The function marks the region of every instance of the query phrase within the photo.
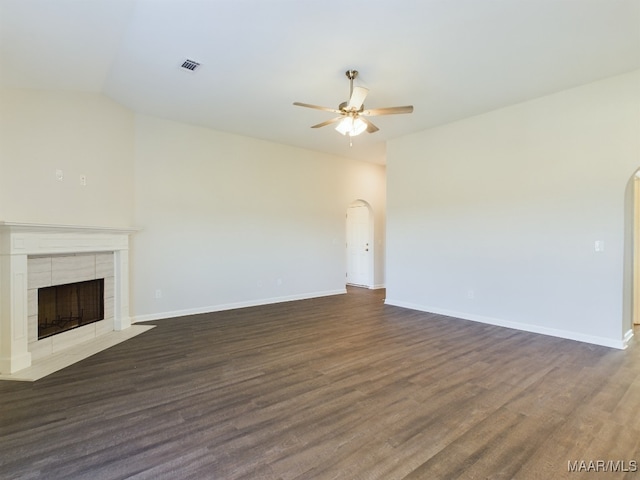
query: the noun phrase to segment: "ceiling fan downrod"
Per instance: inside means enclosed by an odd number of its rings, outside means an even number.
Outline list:
[[[347,70],[345,73],[346,77],[350,80],[350,86],[349,97],[350,99],[353,93],[353,81],[358,75],[358,71],[356,70]]]

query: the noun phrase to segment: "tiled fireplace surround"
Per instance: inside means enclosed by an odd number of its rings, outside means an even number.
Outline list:
[[[0,374],[10,374],[31,366],[32,362],[41,360],[66,348],[97,337],[108,332],[126,329],[131,325],[129,314],[128,258],[129,236],[135,229],[127,229],[0,222]],[[37,288],[95,279],[105,278],[105,316],[104,320],[39,340],[37,332]]]
[[[114,308],[114,263],[112,251],[103,253],[83,253],[40,256],[29,256],[27,260],[28,338],[28,349],[34,361],[60,351],[71,345],[94,338],[100,335],[114,330],[113,312]],[[86,281],[104,278],[104,319],[100,321],[38,340],[38,292],[40,288]]]

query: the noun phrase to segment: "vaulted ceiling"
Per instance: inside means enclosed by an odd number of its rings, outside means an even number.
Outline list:
[[[5,87],[99,92],[137,112],[281,143],[384,164],[387,140],[631,70],[640,68],[640,0],[142,0],[0,0],[0,84]],[[343,72],[355,68],[361,73],[355,84],[371,89],[364,105],[368,108],[413,104],[415,113],[373,118],[380,131],[354,137],[353,146],[330,126],[319,129],[308,128],[332,117],[331,113],[295,107],[293,101],[336,107],[348,98],[348,81]],[[186,58],[202,64],[194,73],[179,67]]]

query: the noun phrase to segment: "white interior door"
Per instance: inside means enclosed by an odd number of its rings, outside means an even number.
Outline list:
[[[347,283],[352,285],[371,286],[371,274],[372,242],[370,236],[370,213],[367,205],[357,205],[348,207],[347,216]]]

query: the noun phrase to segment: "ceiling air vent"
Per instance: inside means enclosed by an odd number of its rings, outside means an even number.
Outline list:
[[[200,63],[193,60],[187,59],[182,63],[181,68],[194,72],[200,65]]]

